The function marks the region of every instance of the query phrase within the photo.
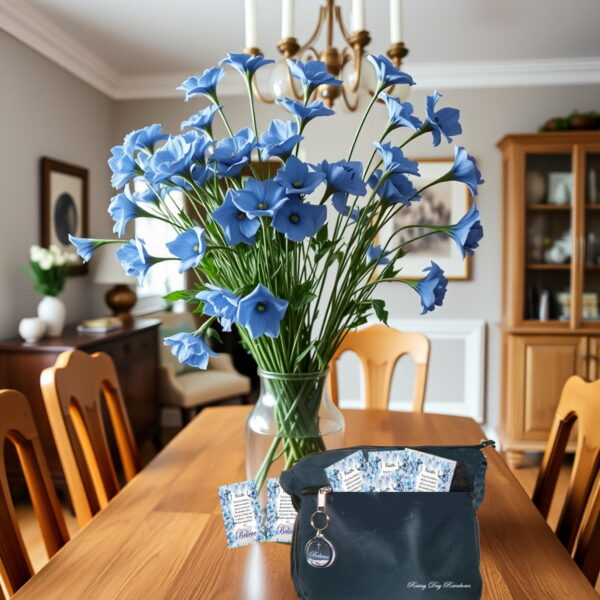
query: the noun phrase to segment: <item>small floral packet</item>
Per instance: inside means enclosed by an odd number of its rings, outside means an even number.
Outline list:
[[[405,452],[406,459],[404,469],[399,473],[398,480],[398,486],[401,491],[430,492],[446,492],[450,491],[451,483],[456,465],[456,461],[443,458],[438,456],[407,448]]]
[[[324,469],[333,491],[342,492],[359,492],[364,491],[365,482],[367,478],[367,464],[363,452],[360,450],[354,453]]]
[[[397,480],[400,474],[399,471],[403,470],[407,459],[404,450],[390,450],[386,451],[376,451],[368,452],[367,459],[367,476],[365,482],[364,491],[369,492],[376,492],[397,491]]]
[[[286,493],[282,488],[277,478],[269,478],[267,481],[267,516],[266,533],[267,541],[274,542],[291,543],[294,524],[296,518],[297,512],[292,503],[291,496]]]
[[[253,543],[265,541],[264,525],[258,498],[255,480],[249,480],[219,487],[219,496],[227,539],[228,547],[233,548]]]

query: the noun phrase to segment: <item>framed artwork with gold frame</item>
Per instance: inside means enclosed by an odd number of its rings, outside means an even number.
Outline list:
[[[450,225],[456,223],[468,210],[472,202],[468,187],[462,182],[443,182],[425,190],[421,195],[421,199],[401,209],[389,223],[385,225],[380,234],[378,244],[382,240],[386,240],[403,226],[414,224]],[[471,256],[463,258],[455,242],[445,234],[436,233],[406,245],[407,254],[397,263],[402,269],[397,277],[403,279],[421,279],[427,274],[422,271],[434,261],[444,270],[446,277],[450,280],[471,280]],[[453,158],[427,159],[412,159],[418,161],[421,177],[414,182],[415,187],[421,188],[442,176],[452,168],[454,162]],[[393,246],[423,234],[423,228],[404,229],[395,236]]]

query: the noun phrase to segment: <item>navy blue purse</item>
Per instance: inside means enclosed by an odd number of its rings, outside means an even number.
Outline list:
[[[495,443],[486,440],[477,446],[436,446],[414,447],[419,450],[457,461],[450,492],[332,492],[323,469],[359,450],[400,450],[404,447],[355,447],[328,451],[307,456],[281,474],[280,481],[283,488],[290,496],[297,511],[291,550],[291,572],[298,597],[304,600],[364,600],[399,599],[480,600],[482,592],[482,581],[480,573],[479,529],[476,512],[483,499],[487,462],[482,449]]]

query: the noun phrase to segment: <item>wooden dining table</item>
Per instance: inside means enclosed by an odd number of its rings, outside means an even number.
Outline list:
[[[15,600],[203,600],[282,600],[295,598],[289,567],[290,545],[265,543],[228,550],[217,494],[217,486],[245,479],[244,426],[249,407],[230,406],[205,409],[160,452],[90,523],[86,526],[16,593]],[[479,510],[481,545],[481,568],[484,584],[484,600],[598,600],[598,596],[544,521],[497,451],[487,447],[485,451],[489,463],[485,499]],[[347,445],[457,445],[479,443],[484,433],[471,418],[431,414],[404,413],[378,410],[345,410]]]

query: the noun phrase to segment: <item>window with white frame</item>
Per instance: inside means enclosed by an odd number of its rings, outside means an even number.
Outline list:
[[[136,307],[136,313],[145,313],[165,309],[166,303],[163,298],[168,293],[185,288],[185,274],[179,273],[179,261],[169,260],[154,265],[148,271],[142,285],[138,284],[137,290],[138,300]],[[176,233],[172,226],[165,222],[158,219],[146,218],[138,218],[135,222],[135,236],[143,239],[149,255],[161,257],[170,255],[165,245],[174,239]],[[177,215],[184,207],[184,197],[182,191],[172,191],[163,200],[168,211]],[[143,182],[138,181],[135,185],[135,191],[143,191],[147,185]]]

